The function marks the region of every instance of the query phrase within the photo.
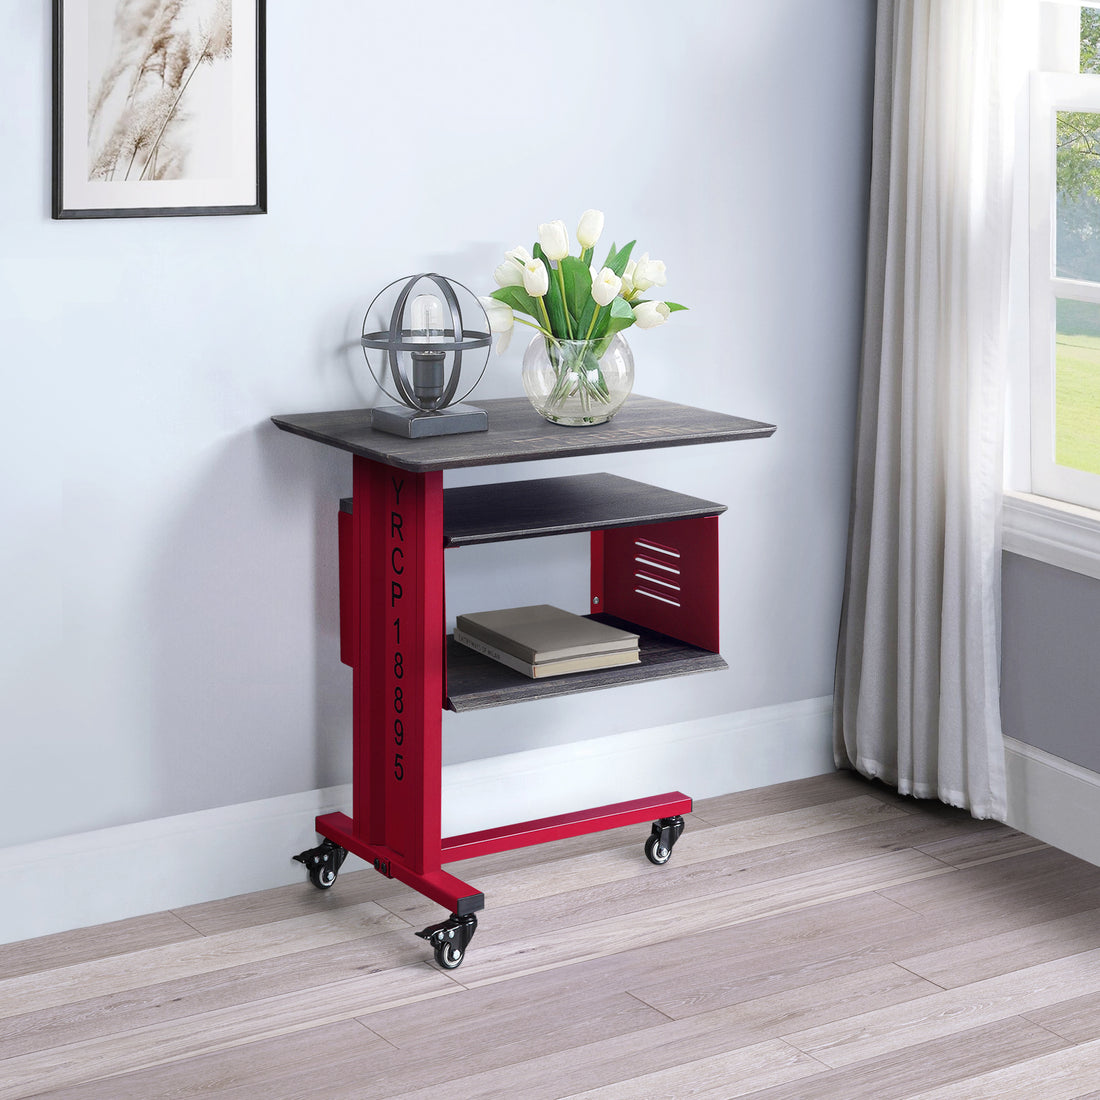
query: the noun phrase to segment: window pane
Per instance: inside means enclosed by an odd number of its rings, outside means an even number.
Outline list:
[[[1055,460],[1057,464],[1100,475],[1100,305],[1065,299],[1057,299],[1055,406]]]
[[[1100,10],[1082,7],[1080,19],[1080,61],[1079,68],[1081,73],[1100,73]]]
[[[1057,111],[1057,213],[1056,272],[1057,276],[1100,282],[1100,114],[1074,111]]]

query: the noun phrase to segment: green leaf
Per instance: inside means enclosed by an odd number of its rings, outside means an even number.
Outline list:
[[[593,313],[598,309],[590,293],[583,308],[578,316],[574,319],[574,334],[577,339],[584,339],[588,333],[592,321]]]
[[[652,301],[663,301],[671,313],[673,312],[686,310],[689,308],[681,304],[673,302],[665,301],[662,299],[644,299],[638,298],[633,300],[632,305],[637,306]]]
[[[626,300],[617,296],[611,303],[609,307],[601,309],[593,332],[593,339],[603,339],[609,337],[633,324],[635,320],[632,307]]]
[[[552,331],[554,335],[560,338],[569,338],[569,332],[564,305],[556,273],[540,245],[536,243],[533,249],[533,256],[541,261],[547,269],[549,280],[549,288],[544,300],[549,317]]]
[[[609,256],[604,266],[609,267],[617,276],[621,278],[629,261],[631,251],[636,241],[632,241],[617,252],[613,252]]]
[[[609,312],[610,316],[606,332],[607,335],[611,335],[628,327],[635,322],[633,310],[630,304],[621,297],[617,297],[612,301]]]
[[[567,256],[559,263],[563,273],[566,292],[566,304],[573,322],[574,335],[580,338],[583,334],[583,328],[578,336],[579,323],[586,310],[590,321],[591,310],[587,309],[589,304],[594,305],[591,295],[592,282],[590,269],[579,257]]]
[[[522,286],[510,286],[494,290],[489,296],[508,305],[515,311],[526,314],[541,324],[542,320],[540,310],[535,299],[528,295]]]

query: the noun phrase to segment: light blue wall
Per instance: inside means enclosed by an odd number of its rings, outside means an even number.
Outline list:
[[[692,307],[661,329],[635,336],[638,391],[778,423],[773,440],[561,464],[561,472],[602,467],[729,503],[723,526],[723,646],[730,672],[446,721],[446,759],[456,761],[829,694],[842,578],[861,305],[873,0],[668,3],[566,0],[553,5],[425,0],[416,5],[330,0],[316,9],[272,0],[268,18],[269,215],[252,217],[56,222],[49,220],[50,4],[4,3],[0,14],[0,119],[0,352],[3,422],[0,438],[0,655],[4,684],[0,707],[0,845],[345,783],[350,777],[350,674],[337,660],[335,502],[351,488],[347,458],[275,431],[270,414],[373,404],[353,342],[366,304],[383,284],[411,271],[440,270],[486,294],[502,250],[532,239],[537,222],[603,208],[609,238],[631,239],[669,265],[668,295]],[[570,540],[460,553],[448,578],[450,611],[526,599],[584,600],[584,547]],[[492,365],[481,395],[519,395],[519,346]],[[490,477],[547,473],[536,464]]]

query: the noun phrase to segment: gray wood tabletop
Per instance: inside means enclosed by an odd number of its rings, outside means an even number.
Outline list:
[[[271,421],[282,430],[403,469],[418,472],[536,460],[769,437],[776,431],[775,425],[634,394],[607,424],[579,427],[555,425],[542,418],[524,397],[472,401],[488,413],[489,431],[456,435],[409,439],[374,430],[371,425],[371,408],[274,416]]]

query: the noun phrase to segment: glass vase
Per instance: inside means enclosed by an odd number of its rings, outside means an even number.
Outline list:
[[[530,343],[523,357],[522,378],[527,396],[534,408],[546,419],[557,424],[576,426],[601,424],[609,420],[622,405],[632,390],[634,375],[633,354],[621,332],[609,337],[591,341],[559,339],[538,335]]]

